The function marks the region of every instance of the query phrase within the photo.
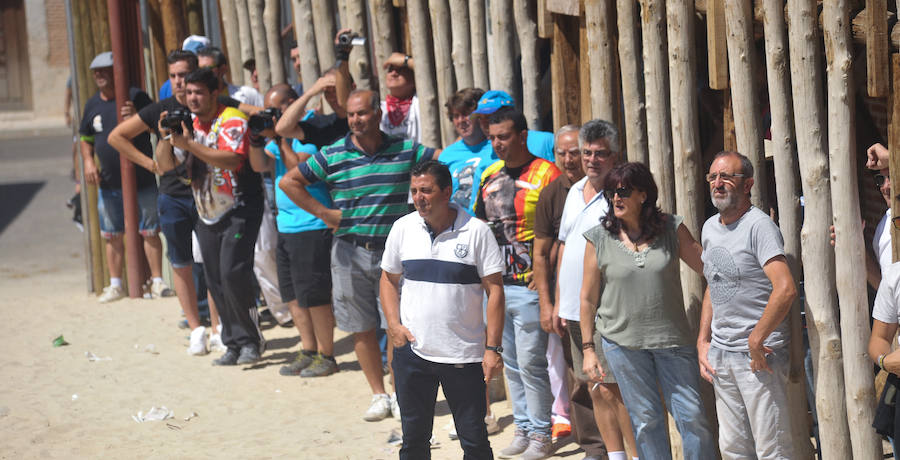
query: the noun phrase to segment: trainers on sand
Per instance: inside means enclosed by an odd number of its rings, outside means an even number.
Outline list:
[[[569,436],[571,433],[571,425],[568,423],[553,423],[551,430],[551,439],[555,440]]]
[[[494,434],[499,432],[500,428],[499,424],[493,414],[485,416],[484,421],[486,425],[486,428],[488,435]]]
[[[529,439],[527,433],[518,427],[515,432],[514,437],[510,445],[500,451],[498,455],[499,458],[512,458],[524,452],[529,447]]]
[[[401,413],[399,403],[397,397],[396,392],[391,394],[390,401],[391,416],[399,420],[401,419]]]
[[[114,286],[110,285],[103,289],[102,295],[98,298],[100,303],[106,303],[115,301],[120,299],[125,296],[125,292],[122,286]]]
[[[255,363],[261,359],[259,350],[256,345],[243,345],[240,350],[239,356],[236,362],[237,365],[250,364]]]
[[[209,337],[208,347],[210,352],[226,352],[227,348],[222,341],[220,333],[211,333]]]
[[[551,439],[547,435],[533,432],[528,435],[529,443],[526,449],[519,458],[519,460],[538,460],[546,458],[549,454],[551,449]]]
[[[370,406],[364,416],[364,421],[379,421],[391,416],[391,398],[386,394],[375,394],[372,398]]]
[[[150,291],[152,298],[169,297],[174,296],[175,292],[163,281],[153,281],[150,287]]]
[[[191,331],[190,338],[190,345],[186,352],[190,355],[199,356],[208,354],[208,346],[206,332],[206,328],[203,326],[199,326]]]
[[[299,376],[303,370],[312,365],[315,360],[316,353],[301,350],[301,351],[297,353],[297,358],[289,364],[281,367],[279,371],[279,375],[290,376]]]
[[[338,367],[335,361],[323,357],[319,354],[317,354],[314,359],[313,363],[300,372],[300,377],[316,377],[327,376],[335,373],[338,371]]]
[[[227,351],[219,358],[211,362],[213,366],[232,366],[237,364],[239,353],[238,349],[227,349]]]

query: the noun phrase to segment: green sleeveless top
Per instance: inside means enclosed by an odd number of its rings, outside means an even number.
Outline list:
[[[597,312],[596,328],[606,339],[626,348],[639,349],[657,349],[693,345],[695,341],[684,310],[680,272],[679,246],[677,231],[683,217],[666,214],[664,231],[644,250],[636,252],[600,225],[593,228],[584,233],[585,238],[594,244],[599,268],[601,273],[602,293]]]

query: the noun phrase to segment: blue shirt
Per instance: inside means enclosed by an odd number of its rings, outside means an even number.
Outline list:
[[[552,133],[548,132],[529,130],[527,134],[527,139],[526,144],[529,151],[536,156],[542,158],[551,162],[555,162],[554,145],[554,136]]]
[[[162,100],[172,96],[171,81],[167,79],[162,85],[159,90],[159,100]]]
[[[307,231],[327,229],[327,225],[321,220],[297,206],[284,192],[280,187],[275,187],[277,214],[276,220],[278,231],[282,233],[298,233]],[[275,167],[275,179],[276,185],[286,173],[287,169],[281,155],[280,148],[276,142],[270,141],[266,147],[266,151],[272,154],[276,160]],[[321,203],[325,206],[330,208],[334,207],[325,183],[317,183],[306,187],[308,192]],[[316,153],[316,147],[310,144],[305,144],[295,139],[292,144],[294,152],[312,154]]]
[[[480,187],[480,180],[485,169],[498,160],[492,149],[491,143],[487,140],[475,145],[468,145],[462,140],[458,140],[443,150],[440,156],[440,161],[446,164],[451,172],[452,182],[452,193],[451,200],[474,217],[474,206]]]

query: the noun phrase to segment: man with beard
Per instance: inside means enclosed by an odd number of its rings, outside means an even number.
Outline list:
[[[789,364],[789,330],[786,316],[796,295],[796,288],[785,258],[780,230],[767,214],[750,204],[750,191],[753,184],[753,167],[748,158],[736,152],[717,153],[706,177],[710,187],[711,200],[720,213],[707,220],[702,229],[704,275],[709,284],[702,305],[698,350],[701,376],[714,384],[719,425],[719,445],[723,458],[793,458],[786,387]]]

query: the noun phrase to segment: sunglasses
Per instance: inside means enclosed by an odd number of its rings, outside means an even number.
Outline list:
[[[616,195],[623,199],[629,198],[633,192],[633,188],[629,187],[619,187],[615,189],[608,189],[604,190],[604,196],[608,201],[612,201]]]
[[[889,177],[881,174],[875,174],[874,177],[874,181],[876,188],[876,189],[880,189],[884,184],[888,178]]]
[[[729,182],[733,183],[735,178],[742,178],[746,176],[740,173],[736,174],[732,174],[721,172],[716,173],[711,173],[706,175],[705,178],[707,182],[712,183],[719,179],[720,179],[724,182]]]

